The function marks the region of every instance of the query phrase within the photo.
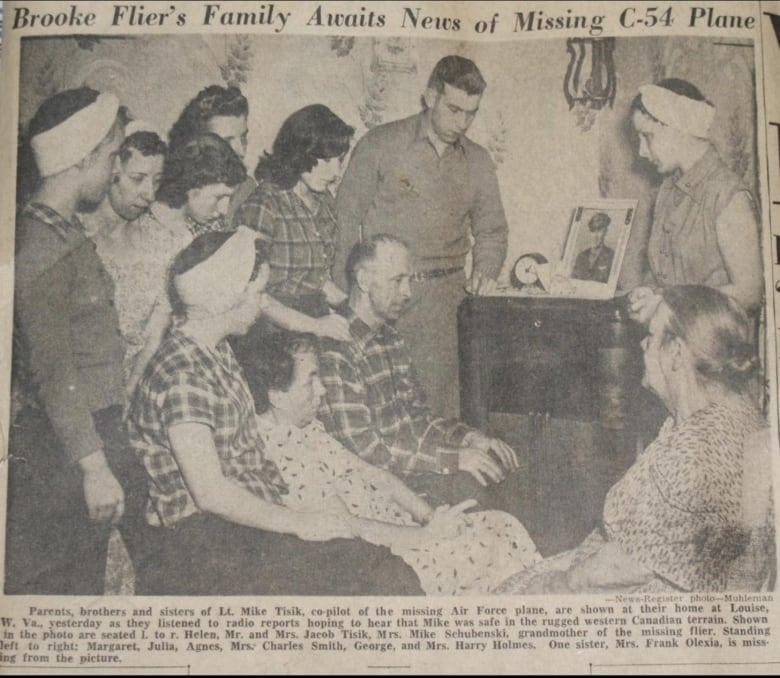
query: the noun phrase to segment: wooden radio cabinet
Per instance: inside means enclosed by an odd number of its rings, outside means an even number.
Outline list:
[[[642,376],[641,328],[626,317],[625,308],[619,301],[595,301],[534,297],[468,297],[460,306],[458,316],[461,413],[464,421],[510,443],[522,459],[522,469],[495,491],[506,495],[502,503],[523,522],[544,556],[574,546],[598,524],[606,492],[634,461],[637,452],[636,409]]]

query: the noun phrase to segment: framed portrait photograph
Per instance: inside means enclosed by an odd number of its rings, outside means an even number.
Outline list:
[[[570,295],[574,297],[604,299],[614,296],[637,204],[637,200],[602,200],[580,204],[574,209],[571,224],[558,274],[568,279],[571,286]]]

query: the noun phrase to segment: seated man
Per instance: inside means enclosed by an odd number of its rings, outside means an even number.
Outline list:
[[[348,521],[355,534],[367,542],[387,547],[414,569],[426,595],[468,595],[487,594],[507,577],[541,559],[530,537],[517,519],[501,511],[463,512],[476,503],[472,498],[456,505],[433,508],[390,472],[367,463],[335,441],[315,418],[324,389],[320,379],[314,337],[277,332],[267,338],[254,362],[247,367],[247,379],[266,386],[255,398],[256,410],[261,413],[257,420],[266,457],[277,465],[289,490],[282,498],[283,505],[295,511],[320,511],[334,496],[342,500],[350,514]]]
[[[350,297],[344,312],[350,324],[351,342],[322,341],[320,371],[325,391],[319,417],[328,431],[350,450],[368,462],[404,477],[416,490],[422,487],[415,476],[430,474],[448,474],[459,470],[469,473],[483,487],[503,480],[505,471],[518,469],[517,455],[509,446],[459,422],[438,417],[428,409],[403,339],[394,326],[410,297],[410,277],[412,273],[408,248],[402,240],[381,233],[355,245],[348,258],[346,269]],[[451,503],[465,497],[451,494],[443,497],[428,497],[435,503]],[[429,492],[451,491],[434,482]]]

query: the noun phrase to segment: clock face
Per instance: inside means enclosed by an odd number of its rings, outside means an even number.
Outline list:
[[[513,286],[519,289],[536,285],[540,285],[538,267],[541,264],[547,263],[547,259],[542,255],[538,253],[530,253],[519,256],[512,270],[511,279]]]

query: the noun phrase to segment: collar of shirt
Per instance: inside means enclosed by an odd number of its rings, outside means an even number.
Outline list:
[[[349,327],[350,333],[357,346],[362,350],[374,339],[381,336],[388,335],[393,339],[397,334],[396,330],[388,323],[384,322],[376,328],[372,328],[354,313],[355,312],[347,305],[344,315],[349,323]]]
[[[459,151],[465,154],[465,150],[459,137],[453,144],[444,143],[436,134],[430,121],[430,114],[428,109],[419,114],[414,136],[414,142],[426,142],[431,145],[438,157],[442,157],[449,152]]]
[[[285,196],[292,203],[298,203],[304,209],[314,217],[316,217],[324,203],[327,207],[327,202],[325,192],[321,193],[317,193],[308,189],[308,187],[297,188],[298,184],[290,189],[279,189],[280,193]],[[311,200],[311,206],[301,194],[305,191]]]
[[[675,181],[675,186],[695,200],[697,199],[703,189],[704,185],[712,173],[720,165],[720,159],[714,147],[711,144],[705,153],[691,168],[684,172],[678,172]]]
[[[70,221],[61,216],[57,211],[42,203],[32,202],[24,207],[23,213],[51,227],[57,235],[67,242],[73,239],[80,239],[86,237],[83,225],[75,213],[72,217]]]

